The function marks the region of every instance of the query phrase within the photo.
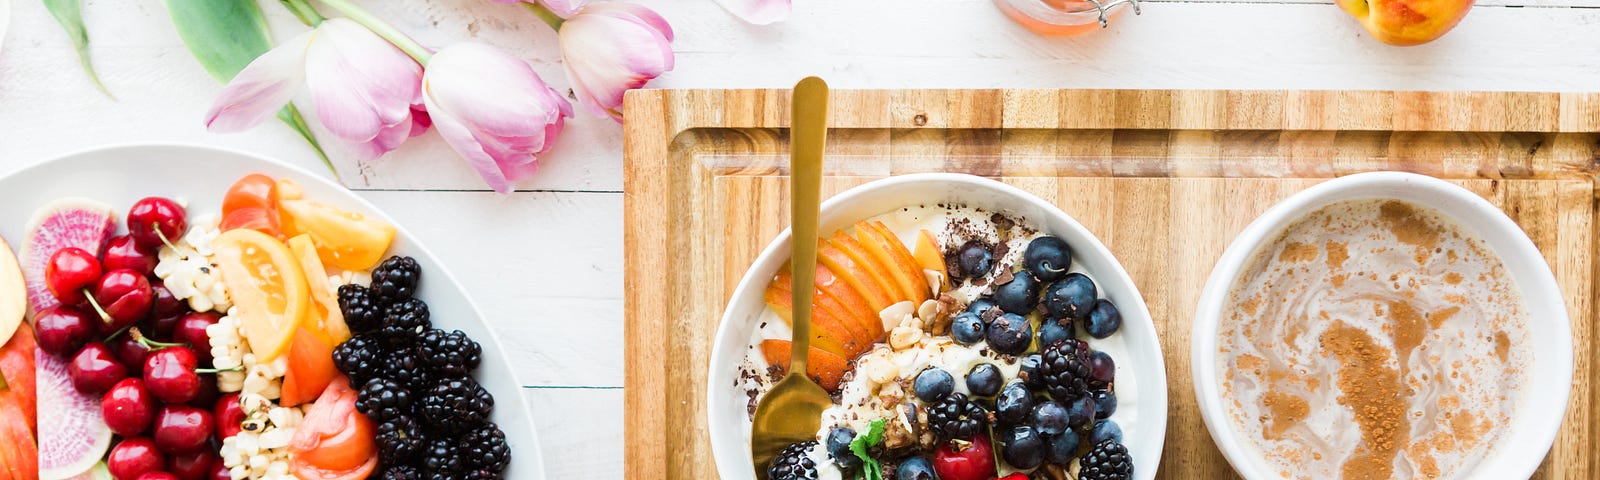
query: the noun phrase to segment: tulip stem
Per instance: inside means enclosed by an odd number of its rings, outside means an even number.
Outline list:
[[[561,27],[565,20],[542,4],[528,2],[530,3],[523,3],[530,11],[551,27],[554,31],[559,32]]]
[[[280,2],[307,26],[315,27],[327,19],[315,10],[306,0],[280,0]]]
[[[342,13],[352,20],[366,27],[391,43],[411,57],[420,64],[425,66],[433,53],[388,23],[346,0],[321,0],[322,3]]]

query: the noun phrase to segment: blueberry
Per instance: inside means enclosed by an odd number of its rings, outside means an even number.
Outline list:
[[[997,286],[992,297],[997,306],[1006,312],[1022,315],[1030,314],[1036,307],[1040,291],[1039,282],[1030,275],[1024,272],[1017,272],[1009,282]]]
[[[963,244],[956,252],[956,265],[958,272],[952,272],[955,276],[963,278],[979,278],[988,274],[993,266],[993,255],[988,245],[982,241],[974,239]]]
[[[1018,355],[1027,350],[1031,343],[1033,336],[1032,324],[1024,317],[1011,313],[1007,313],[996,319],[988,326],[986,337],[991,348],[999,353],[1010,355]]]
[[[1069,418],[1068,409],[1059,403],[1052,401],[1046,401],[1034,407],[1032,414],[1032,427],[1040,433],[1047,436],[1058,435],[1069,428]]]
[[[1092,279],[1080,273],[1071,273],[1062,279],[1050,285],[1044,293],[1044,305],[1052,318],[1063,318],[1080,319],[1086,317],[1094,307],[1097,294],[1097,290]]]
[[[895,478],[899,480],[937,480],[937,476],[930,462],[925,457],[911,457],[902,461],[897,468]]]
[[[1076,432],[1069,430],[1059,435],[1050,438],[1047,443],[1046,457],[1046,461],[1053,464],[1067,465],[1075,458],[1079,443],[1079,438]]]
[[[996,399],[996,417],[1002,424],[1011,425],[1018,425],[1023,424],[1031,413],[1034,403],[1031,391],[1022,383],[1018,381],[1013,381],[1005,386]]]
[[[983,397],[993,396],[997,394],[1003,385],[1003,375],[995,365],[988,363],[983,363],[973,367],[967,376],[966,381],[967,387],[972,396]]]
[[[965,312],[955,316],[952,321],[951,327],[951,336],[957,342],[963,345],[973,345],[985,339],[986,327],[978,315],[970,312]]]
[[[1084,325],[1086,332],[1095,338],[1102,339],[1114,334],[1119,328],[1121,323],[1121,318],[1119,310],[1111,301],[1104,299],[1096,300],[1093,309],[1089,312],[1088,320]]]
[[[1023,257],[1023,263],[1026,269],[1041,281],[1047,282],[1056,280],[1065,275],[1071,263],[1071,251],[1066,242],[1057,237],[1047,236],[1033,239],[1026,248]]]
[[[1095,425],[1089,436],[1090,444],[1097,445],[1106,440],[1115,440],[1121,444],[1122,438],[1122,432],[1119,426],[1113,420],[1100,420]]]
[[[1029,387],[1036,388],[1043,388],[1042,378],[1038,372],[1038,368],[1042,361],[1042,356],[1037,353],[1024,356],[1019,363],[1020,366],[1019,375]]]
[[[840,426],[830,431],[826,443],[827,450],[837,464],[843,469],[851,469],[861,465],[861,459],[849,450],[849,445],[857,434],[852,428]]]
[[[914,392],[921,401],[932,403],[943,399],[954,391],[954,381],[951,374],[937,367],[931,367],[919,373],[914,382]]]
[[[1068,415],[1068,421],[1071,427],[1081,427],[1089,424],[1095,420],[1096,410],[1096,403],[1091,395],[1085,395],[1073,401],[1066,408]]]
[[[1039,343],[1041,347],[1050,345],[1059,341],[1072,338],[1072,331],[1071,323],[1067,320],[1046,319],[1041,324],[1039,331]]]
[[[998,308],[994,301],[988,298],[981,298],[974,301],[968,305],[967,312],[975,314],[982,318],[985,312],[991,309]]]
[[[1045,442],[1043,437],[1030,426],[1018,426],[1002,432],[1000,436],[1002,444],[1001,455],[1004,460],[1014,468],[1025,470],[1035,468],[1043,462],[1045,451]]]
[[[1110,417],[1115,411],[1117,407],[1117,401],[1116,397],[1112,392],[1105,390],[1099,390],[1092,393],[1096,406],[1096,419],[1104,419]]]
[[[1112,357],[1108,354],[1102,351],[1095,351],[1090,357],[1089,362],[1091,371],[1089,382],[1094,388],[1104,388],[1111,384],[1114,380],[1115,370],[1115,363]]]

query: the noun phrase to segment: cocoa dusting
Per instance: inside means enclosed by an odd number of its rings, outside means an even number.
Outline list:
[[[1360,431],[1362,442],[1355,453],[1341,466],[1342,479],[1385,479],[1391,477],[1395,457],[1409,441],[1409,423],[1405,421],[1406,404],[1403,397],[1400,372],[1385,365],[1391,353],[1380,346],[1363,330],[1341,322],[1328,330],[1321,339],[1321,349],[1334,355],[1340,362],[1337,385],[1341,392],[1338,398],[1339,403],[1349,408]]]

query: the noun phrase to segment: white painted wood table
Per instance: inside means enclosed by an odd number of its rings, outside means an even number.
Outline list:
[[[985,0],[799,0],[789,21],[764,27],[742,24],[707,0],[639,0],[661,12],[676,27],[677,68],[650,85],[661,88],[783,87],[808,74],[821,74],[836,88],[944,87],[1354,89],[1563,91],[1600,89],[1600,0],[1484,0],[1451,35],[1423,47],[1395,48],[1377,44],[1327,0],[1146,2],[1142,16],[1123,15],[1107,30],[1073,39],[1038,38],[1009,23]],[[463,280],[510,351],[536,418],[550,478],[617,478],[622,472],[623,305],[621,129],[610,120],[585,114],[572,121],[537,176],[512,195],[495,195],[431,132],[380,160],[359,164],[329,144],[343,181],[408,226]],[[325,172],[313,154],[285,127],[273,123],[243,134],[215,135],[204,131],[200,118],[219,89],[182,47],[159,0],[84,0],[94,62],[116,101],[99,94],[79,69],[68,41],[37,0],[11,0],[11,27],[0,47],[0,172],[9,172],[68,152],[130,142],[192,142],[252,151]],[[566,88],[554,34],[526,11],[481,0],[366,0],[359,2],[430,46],[471,38],[518,52],[557,88]],[[303,29],[276,2],[262,0],[279,39]]]

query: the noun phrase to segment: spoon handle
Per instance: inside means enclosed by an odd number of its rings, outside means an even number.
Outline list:
[[[791,108],[792,118],[790,134],[791,230],[792,320],[793,332],[792,337],[790,371],[806,375],[813,303],[820,193],[821,172],[826,138],[828,87],[824,81],[816,77],[806,77],[794,87]]]

